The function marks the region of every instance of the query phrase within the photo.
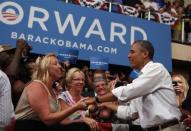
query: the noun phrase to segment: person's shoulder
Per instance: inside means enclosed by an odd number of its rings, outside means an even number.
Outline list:
[[[158,66],[163,66],[163,64],[158,62],[153,62],[153,65]]]
[[[1,80],[3,80],[7,82],[9,81],[9,79],[6,73],[1,70],[0,71],[0,76]]]
[[[153,63],[153,68],[154,68],[159,71],[160,70],[162,72],[168,72],[165,66],[161,63],[155,62],[157,63]]]
[[[0,71],[0,77],[6,76],[5,71],[4,73],[1,69]]]
[[[165,66],[161,63],[157,62],[151,62],[153,63],[149,64],[149,67],[152,68],[163,69],[164,67]]]
[[[26,85],[28,91],[29,90],[34,90],[32,91],[37,90],[39,91],[43,89],[43,85],[41,83],[34,81],[32,81],[27,84],[29,85]]]

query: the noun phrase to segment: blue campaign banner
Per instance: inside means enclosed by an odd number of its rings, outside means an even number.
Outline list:
[[[108,58],[93,57],[90,57],[90,69],[101,70],[108,70]]]
[[[64,48],[60,48],[58,51],[58,59],[61,61],[68,61],[72,64],[76,64],[77,58],[78,60],[79,50]]]
[[[0,43],[8,43],[15,46],[16,39],[23,38],[32,46],[32,52],[36,53],[45,54],[49,52],[57,53],[58,48],[66,48],[79,50],[79,59],[84,60],[89,60],[89,57],[93,56],[100,57],[107,57],[110,64],[129,66],[129,62],[127,57],[132,41],[142,39],[151,41],[153,43],[155,50],[154,60],[163,63],[169,71],[172,71],[171,52],[171,38],[170,27],[166,25],[141,19],[124,15],[90,8],[82,7],[78,5],[66,4],[63,2],[59,1],[33,0],[16,0],[18,1],[10,0],[1,0],[0,3]]]

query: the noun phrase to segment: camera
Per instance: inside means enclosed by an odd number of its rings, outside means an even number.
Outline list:
[[[173,86],[177,86],[178,84],[178,82],[176,81],[174,81],[172,82]]]

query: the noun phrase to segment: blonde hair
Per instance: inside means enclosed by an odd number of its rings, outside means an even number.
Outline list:
[[[49,66],[51,62],[51,57],[55,57],[56,59],[56,55],[54,53],[50,53],[42,57],[38,57],[36,60],[34,67],[34,71],[32,75],[32,80],[40,80],[45,83],[46,83],[50,80],[49,67]]]
[[[66,88],[68,88],[68,84],[72,81],[73,78],[75,73],[78,72],[83,75],[84,79],[85,77],[84,73],[78,68],[74,67],[70,69],[69,69],[66,75],[66,79],[65,77],[66,83]]]
[[[186,98],[189,88],[189,87],[188,83],[186,79],[183,75],[179,74],[174,74],[173,73],[172,78],[177,77],[179,77],[182,81],[182,83],[184,91],[184,97]]]

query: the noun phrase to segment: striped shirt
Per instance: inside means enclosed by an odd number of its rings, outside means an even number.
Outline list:
[[[3,128],[7,126],[11,123],[11,121],[14,116],[14,110],[11,97],[11,85],[9,80],[6,74],[0,70],[0,128]]]

